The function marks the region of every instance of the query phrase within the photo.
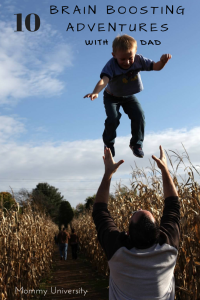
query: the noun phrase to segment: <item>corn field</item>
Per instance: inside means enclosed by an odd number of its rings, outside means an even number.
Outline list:
[[[181,205],[181,235],[179,253],[177,263],[175,268],[176,288],[176,300],[200,300],[200,186],[195,182],[194,175],[194,171],[199,176],[197,169],[192,164],[186,151],[185,151],[183,157],[172,151],[171,157],[168,155],[171,172],[172,177],[177,188]],[[133,169],[132,178],[131,189],[125,188],[126,192],[122,193],[120,185],[116,188],[115,197],[110,199],[108,206],[109,211],[120,231],[128,231],[129,220],[132,212],[140,208],[151,211],[155,218],[159,221],[162,215],[164,201],[162,185],[162,180],[160,172],[155,168],[155,164],[151,164],[150,168],[141,171],[137,166]],[[109,270],[106,257],[97,239],[96,231],[92,217],[92,211],[84,213],[73,221],[72,225],[78,234],[81,247],[94,265],[100,271],[109,276]],[[178,170],[182,167],[186,177],[185,180],[178,175]]]
[[[0,300],[16,300],[29,299],[31,295],[26,295],[18,291],[21,290],[33,290],[37,288],[39,283],[39,279],[48,271],[51,264],[54,245],[53,241],[54,235],[58,228],[50,219],[45,216],[33,211],[28,204],[27,208],[23,208],[23,213],[19,213],[19,206],[16,202],[15,208],[6,212],[0,208],[0,225],[1,223],[0,232]]]

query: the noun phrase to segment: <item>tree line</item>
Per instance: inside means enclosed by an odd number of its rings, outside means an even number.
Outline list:
[[[74,217],[78,217],[80,213],[83,214],[92,208],[95,200],[96,194],[92,196],[88,196],[84,201],[86,203],[80,203],[76,205],[76,208],[71,207],[71,205],[61,194],[58,189],[52,186],[47,183],[38,183],[34,189],[30,193],[26,189],[22,189],[14,195],[8,192],[0,192],[0,208],[4,208],[5,212],[19,204],[20,208],[20,212],[23,213],[23,208],[30,204],[33,210],[37,209],[37,210],[50,216],[53,222],[55,222],[60,228],[62,224],[66,227],[68,226]],[[120,187],[119,190],[122,195],[127,192],[127,187]],[[111,193],[109,197],[114,199],[114,197]]]
[[[29,203],[33,210],[37,210],[50,216],[52,220],[59,226],[64,225],[66,228],[72,220],[74,216],[74,211],[69,202],[66,200],[64,198],[58,190],[58,189],[52,186],[47,183],[38,183],[36,187],[30,193],[26,189],[22,189],[14,195],[8,192],[0,192],[0,208],[3,208],[5,212],[8,210],[16,207],[18,202],[20,208],[19,209],[22,214],[24,209]]]

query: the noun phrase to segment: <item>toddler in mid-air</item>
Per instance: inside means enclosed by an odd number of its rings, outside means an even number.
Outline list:
[[[153,70],[160,71],[172,57],[170,54],[163,54],[158,62],[155,62],[149,59],[145,58],[141,54],[136,54],[137,50],[137,43],[135,39],[128,35],[122,35],[115,38],[112,45],[113,50],[112,54],[113,56],[104,67],[100,75],[100,79],[92,93],[87,94],[84,98],[90,98],[92,101],[98,97],[99,92],[105,88],[104,93],[104,104],[107,117],[105,121],[105,128],[103,134],[104,147],[109,147],[114,158],[115,154],[115,150],[114,146],[116,135],[116,130],[120,122],[119,121],[121,117],[121,113],[119,111],[121,105],[124,111],[128,116],[131,121],[131,132],[132,136],[130,142],[130,147],[134,155],[141,158],[144,156],[143,147],[145,119],[143,110],[135,95],[137,93],[143,90],[143,85],[141,80],[140,71],[149,71]]]

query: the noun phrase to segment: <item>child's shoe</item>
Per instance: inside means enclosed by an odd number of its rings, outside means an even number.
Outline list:
[[[137,145],[139,146],[133,146],[129,145],[129,146],[131,149],[133,153],[136,157],[143,158],[144,154],[143,150],[142,150],[141,146]]]
[[[104,144],[104,150],[106,147],[110,149],[113,157],[115,156],[115,151],[114,144],[112,144],[108,145],[108,146]]]

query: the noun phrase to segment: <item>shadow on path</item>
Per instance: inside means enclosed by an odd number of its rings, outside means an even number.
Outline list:
[[[95,271],[90,262],[87,261],[84,256],[80,254],[77,260],[72,260],[71,251],[69,246],[68,253],[68,257],[66,261],[60,260],[60,259],[57,247],[53,259],[55,266],[55,270],[53,271],[51,281],[47,281],[46,287],[45,289],[49,291],[39,299],[51,300],[64,299],[73,299],[80,300],[84,299],[89,300],[108,300],[108,295],[109,291],[108,288],[109,283],[107,278]]]

